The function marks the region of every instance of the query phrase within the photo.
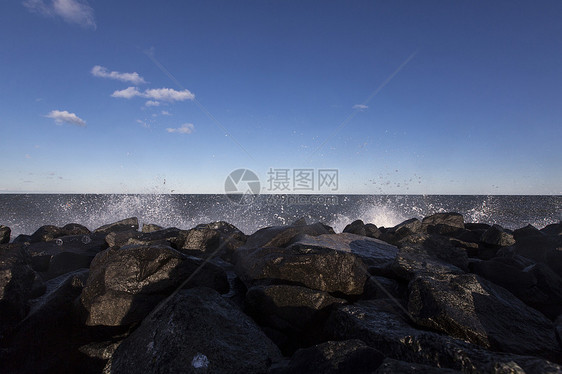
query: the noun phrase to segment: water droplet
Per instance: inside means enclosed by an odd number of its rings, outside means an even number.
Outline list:
[[[191,363],[194,368],[207,368],[210,362],[208,358],[203,354],[199,353],[197,353],[194,357]]]
[[[90,236],[86,235],[84,235],[81,240],[83,244],[87,244],[91,242],[91,240]]]
[[[58,237],[55,241],[56,245],[61,246],[63,245],[63,240],[59,238]]]

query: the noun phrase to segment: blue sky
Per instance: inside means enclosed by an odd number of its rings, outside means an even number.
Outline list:
[[[109,193],[222,193],[229,172],[248,167],[259,175],[263,192],[270,192],[268,170],[338,169],[338,193],[387,194],[562,194],[562,1],[189,1],[13,0],[0,3],[0,192]]]

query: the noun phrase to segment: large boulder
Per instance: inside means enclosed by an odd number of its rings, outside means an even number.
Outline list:
[[[433,251],[422,246],[407,246],[400,249],[391,268],[395,277],[401,280],[409,281],[419,274],[461,274],[465,273],[465,269],[457,266],[447,261],[449,257],[446,251],[441,253],[445,256],[439,256],[439,252]],[[466,258],[466,266],[468,269],[468,261],[465,254],[459,256],[459,264],[463,264]]]
[[[163,307],[146,318],[138,328],[126,339],[121,344],[106,367],[104,372],[113,374],[137,372],[141,370],[145,373],[265,373],[273,363],[281,359],[281,355],[277,347],[270,341],[253,321],[219,295],[216,291],[204,287],[181,291],[168,300]]]
[[[118,248],[128,245],[171,245],[177,239],[180,234],[180,230],[176,228],[169,228],[167,229],[163,229],[146,233],[133,230],[115,231],[111,232],[105,236],[105,241],[109,247]]]
[[[526,373],[556,373],[561,371],[562,367],[546,360],[530,356],[523,356],[489,351],[481,347],[444,335],[429,331],[419,330],[411,326],[405,314],[398,310],[390,300],[380,299],[357,302],[352,305],[346,305],[338,306],[332,313],[325,326],[328,334],[335,340],[360,339],[370,346],[382,352],[385,356],[398,360],[473,373],[491,373],[512,368],[514,362]]]
[[[562,236],[558,235],[549,235],[529,225],[529,226],[513,231],[515,242],[513,246],[514,253],[543,263],[547,265],[558,274],[562,274]]]
[[[356,339],[351,340],[339,341],[329,341],[307,348],[299,349],[294,353],[289,362],[270,371],[270,374],[298,374],[302,373],[319,374],[344,374],[348,373],[365,374],[372,373],[380,366],[383,361],[384,357],[382,353],[373,348],[368,346],[363,341]]]
[[[432,234],[449,235],[454,234],[460,231],[465,229],[464,220],[463,216],[458,213],[450,212],[452,213],[437,213],[423,218],[422,223],[422,230],[428,233]]]
[[[364,222],[361,220],[356,220],[349,224],[343,229],[343,233],[350,233],[363,236],[366,236],[366,231]]]
[[[331,296],[325,292],[312,290],[304,287],[287,285],[272,285],[268,286],[256,286],[249,289],[246,296],[247,311],[259,323],[281,332],[291,340],[284,344],[284,350],[291,350],[293,346],[300,346],[314,341],[322,331],[323,324],[328,315],[330,307],[336,304],[342,304],[347,301]]]
[[[11,234],[11,230],[9,227],[2,225],[0,225],[0,244],[4,244],[9,243]]]
[[[287,248],[279,248],[271,247],[252,249],[239,249],[236,253],[235,263],[236,261],[235,271],[248,288],[262,284],[284,284],[299,285],[315,290],[346,295],[359,295],[363,293],[363,288],[368,275],[366,266],[360,257],[348,250],[342,250],[298,243]]]
[[[162,300],[189,278],[188,287],[199,286],[207,286],[218,290],[223,293],[228,292],[229,285],[224,270],[217,266],[210,263],[205,263],[200,259],[186,256],[168,246],[129,246],[117,250],[109,249],[99,253],[91,264],[89,278],[81,296],[81,303],[85,311],[85,324],[91,326],[115,326],[128,325],[140,321]]]
[[[78,347],[87,338],[73,322],[72,311],[72,305],[75,299],[79,296],[88,275],[88,270],[85,269],[50,280],[46,283],[47,291],[42,297],[30,301],[31,307],[29,314],[20,323],[14,333],[10,335],[7,341],[8,351],[1,365],[6,372],[23,373],[71,372],[76,364],[82,359],[78,351]]]
[[[512,233],[509,232],[500,226],[495,224],[490,228],[483,234],[481,239],[482,243],[492,246],[502,247],[506,247],[515,244],[515,240]]]
[[[26,253],[21,244],[2,244],[0,247],[0,338],[6,331],[10,331],[27,313],[29,308],[27,302],[31,295],[33,285],[35,277],[35,273],[27,264],[28,259]]]
[[[138,220],[135,216],[130,218],[124,219],[117,222],[111,223],[100,227],[94,230],[94,234],[101,234],[106,235],[112,232],[126,231],[135,230],[139,230],[139,225]]]
[[[426,275],[417,276],[411,283],[408,309],[415,322],[420,325],[481,346],[493,350],[519,354],[540,356],[550,359],[559,358],[562,353],[555,339],[553,324],[543,315],[525,304],[505,289],[473,274],[454,275],[450,274],[438,275]]]
[[[395,245],[401,240],[408,236],[421,233],[422,231],[422,222],[416,218],[412,218],[401,223],[391,228],[386,229],[382,231],[379,238],[384,241]]]
[[[379,274],[380,273],[386,274],[395,260],[398,252],[398,248],[383,241],[372,238],[349,233],[344,233],[340,234],[324,234],[316,236],[303,235],[289,247],[294,248],[308,248],[329,249],[342,252],[351,253],[359,257],[368,268],[371,273]]]
[[[424,374],[450,374],[461,373],[460,371],[451,369],[434,367],[427,365],[419,364],[397,360],[390,358],[386,358],[375,372],[375,374],[390,374],[401,373]]]
[[[103,238],[99,236],[91,235],[80,235],[64,236],[48,241],[34,242],[27,246],[26,249],[30,256],[33,269],[39,272],[45,273],[45,278],[51,278],[82,268],[87,268],[95,256],[107,246]]]
[[[292,243],[293,240],[297,237],[304,234],[312,236],[316,236],[324,234],[335,234],[334,230],[330,227],[321,223],[314,223],[316,224],[304,225],[274,226],[260,229],[248,237],[244,247],[248,249],[270,247],[284,247]]]

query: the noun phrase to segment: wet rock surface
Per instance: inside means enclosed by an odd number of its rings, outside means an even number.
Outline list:
[[[320,222],[309,224],[302,218],[291,225],[268,227],[247,235],[225,221],[212,222],[185,229],[162,227],[153,223],[143,225],[141,232],[136,217],[105,225],[92,231],[78,224],[42,226],[29,235],[19,235],[11,244],[9,228],[0,225],[0,367],[3,373],[29,373],[78,372],[91,373],[160,372],[189,373],[220,372],[231,373],[411,373],[562,373],[562,224],[550,225],[540,230],[531,226],[511,231],[496,225],[469,223],[458,213],[439,213],[423,218],[414,218],[388,229],[358,220],[350,223],[341,234]]]

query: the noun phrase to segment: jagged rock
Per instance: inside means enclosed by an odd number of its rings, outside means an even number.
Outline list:
[[[291,225],[294,226],[304,226],[308,225],[308,224],[305,217],[302,217],[294,221]]]
[[[223,250],[221,250],[221,257],[230,262],[234,251],[245,244],[247,240],[247,236],[235,226],[225,221],[219,221],[206,224],[197,225],[196,228],[201,229],[209,229],[214,230],[219,233],[220,237],[219,245],[223,245]]]
[[[556,336],[559,343],[562,348],[562,314],[560,314],[556,319],[554,323]]]
[[[175,242],[175,247],[182,252],[185,253],[196,256],[207,257],[215,252],[220,247],[220,234],[214,230],[206,228],[195,228],[189,230],[180,232]]]
[[[379,299],[358,302],[352,305],[339,306],[332,313],[325,325],[327,333],[335,340],[360,339],[370,346],[380,351],[387,357],[419,364],[423,364],[441,368],[448,368],[465,372],[484,373],[495,372],[496,368],[504,368],[514,362],[528,373],[555,373],[561,371],[562,367],[546,360],[530,356],[522,356],[488,351],[479,346],[433,332],[416,329],[409,325],[402,313],[395,311],[395,305],[389,300]]]
[[[24,318],[28,311],[27,300],[30,298],[34,281],[36,275],[32,269],[27,265],[27,256],[21,244],[2,244],[0,247],[0,337],[7,331],[11,330],[20,320]]]
[[[273,363],[281,359],[281,355],[277,347],[270,341],[253,321],[225,300],[215,291],[203,287],[179,292],[156,312],[147,317],[137,329],[120,344],[103,372],[113,374],[137,372],[140,367],[143,373],[195,373],[199,372],[222,373],[265,373]]]
[[[398,252],[398,248],[380,240],[350,233],[344,233],[340,234],[324,234],[316,236],[303,235],[289,247],[294,248],[325,248],[348,253],[352,253],[360,258],[371,273],[386,273],[394,261]]]
[[[69,236],[86,235],[90,235],[91,233],[89,229],[82,225],[75,223],[71,223],[62,227],[61,230],[63,234],[63,236]]]
[[[558,222],[560,223],[552,224],[548,225],[542,229],[540,231],[550,236],[558,236],[562,235],[562,222]]]
[[[113,340],[97,342],[99,341],[90,342],[78,348],[78,351],[84,358],[75,364],[74,371],[86,374],[98,374],[103,372],[104,368],[115,352],[121,343],[123,339],[113,339]]]
[[[483,223],[476,223],[469,222],[465,223],[465,229],[475,232],[478,232],[482,233],[491,228],[491,225]]]
[[[31,305],[30,311],[26,318],[22,320],[15,331],[8,339],[9,353],[1,364],[6,372],[29,373],[70,372],[79,360],[77,348],[86,338],[72,322],[72,303],[79,296],[88,275],[88,269],[79,271],[56,278],[47,282],[47,293],[40,298],[30,301]]]
[[[246,242],[243,247],[251,249],[255,248],[272,247],[284,247],[291,243],[294,239],[300,235],[318,236],[324,234],[333,234],[335,233],[332,228],[321,223],[310,224],[312,225],[300,226],[274,226],[260,229],[248,237]]]
[[[307,373],[314,374],[321,374],[372,373],[380,366],[383,361],[384,357],[382,353],[373,348],[368,346],[360,340],[354,339],[355,340],[337,341],[330,341],[307,348],[297,350],[286,364],[277,368],[270,370],[270,374],[303,374]]]
[[[9,227],[2,225],[0,225],[0,244],[4,244],[9,243],[11,234],[11,230]]]
[[[423,218],[422,223],[422,229],[429,233],[432,233],[437,230],[441,232],[434,232],[440,234],[448,232],[453,232],[457,229],[465,229],[464,219],[462,215],[454,212],[449,213],[437,213]]]
[[[261,324],[266,325],[282,332],[290,336],[295,334],[300,341],[304,340],[305,336],[304,330],[312,330],[327,317],[326,313],[328,308],[335,304],[341,304],[346,302],[346,300],[336,298],[324,292],[312,290],[304,287],[284,285],[272,285],[270,286],[257,286],[249,289],[246,296],[246,303],[248,308],[248,312]]]
[[[361,220],[357,220],[349,224],[344,228],[343,233],[350,233],[362,236],[366,236],[366,230],[364,222]]]
[[[365,241],[368,247],[373,249],[371,260],[375,263],[387,261],[386,252],[376,253],[376,246],[370,246],[370,241],[376,240],[351,234],[334,234],[324,236],[316,242],[315,237],[305,236],[301,240],[286,248],[274,248],[240,249],[236,252],[235,267],[236,273],[248,288],[259,284],[276,283],[299,285],[320,291],[340,293],[346,295],[359,295],[363,293],[363,287],[367,277],[367,270],[362,258],[358,253],[365,250]],[[357,246],[351,244],[359,238]]]
[[[141,232],[142,231],[143,233],[147,233],[163,230],[164,228],[158,225],[154,224],[143,224]]]
[[[365,224],[365,228],[366,236],[373,238],[379,239],[381,237],[382,233],[380,229],[375,225],[370,223],[366,223],[368,224]]]
[[[42,242],[51,241],[59,237],[64,235],[63,230],[57,226],[49,225],[44,225],[38,229],[31,235],[30,240],[31,243],[38,242]]]
[[[376,299],[393,297],[399,299],[405,298],[407,295],[407,293],[403,286],[398,282],[396,280],[380,276],[370,276],[365,285],[364,290],[364,294],[362,295],[362,299]]]
[[[546,316],[553,320],[562,312],[562,278],[546,265],[541,263],[537,263],[524,269],[524,272],[532,274],[537,280],[537,292],[535,293],[546,295],[545,299],[539,299],[539,297],[530,297],[528,301],[523,300],[533,307],[541,312]]]
[[[85,310],[85,323],[89,326],[117,326],[128,325],[140,321],[163,299],[169,295],[204,262],[200,259],[186,256],[167,246],[129,246],[118,250],[108,249],[98,254],[92,263],[90,269],[90,275],[81,296],[81,303]],[[193,276],[187,287],[200,286],[208,286],[216,289],[223,293],[228,292],[228,282],[224,271],[219,267],[210,263],[205,263],[202,269]]]
[[[510,246],[515,244],[515,240],[512,234],[506,231],[500,226],[495,224],[483,234],[481,241],[485,244],[493,246],[504,247]]]
[[[29,244],[31,241],[31,235],[21,234],[20,234],[11,242],[14,244]]]
[[[440,374],[450,374],[461,373],[460,371],[451,369],[434,367],[427,365],[419,364],[397,360],[389,358],[385,358],[381,365],[379,367],[374,373],[377,374],[388,374],[403,373],[426,374],[431,374],[435,373]]]
[[[417,324],[493,350],[520,354],[541,356],[551,360],[562,355],[554,336],[552,323],[540,313],[526,305],[505,289],[473,274],[455,275],[445,274],[443,275],[422,275],[415,278],[409,285],[410,292],[408,309]]]
[[[106,235],[112,232],[127,231],[134,230],[138,230],[139,226],[137,217],[132,217],[120,221],[102,226],[94,230],[94,234],[102,234]]]
[[[105,236],[105,240],[108,246],[114,248],[119,248],[128,245],[170,245],[177,240],[180,234],[181,230],[174,228],[169,228],[147,233],[141,232],[134,230],[111,232]]]
[[[73,236],[65,236],[46,242],[35,242],[26,247],[26,250],[29,254],[31,258],[31,265],[35,271],[46,273],[46,278],[52,278],[71,271],[86,267],[87,268],[95,256],[101,251],[107,247],[102,237],[93,235],[75,235]]]
[[[554,235],[548,235],[538,230],[529,224],[524,228],[516,230],[513,233],[516,243],[513,245],[514,253],[548,265],[552,270],[558,274],[562,274],[562,236]]]
[[[421,233],[422,229],[422,225],[421,221],[415,218],[412,218],[382,232],[379,238],[384,241],[395,245],[402,239],[410,235]]]

